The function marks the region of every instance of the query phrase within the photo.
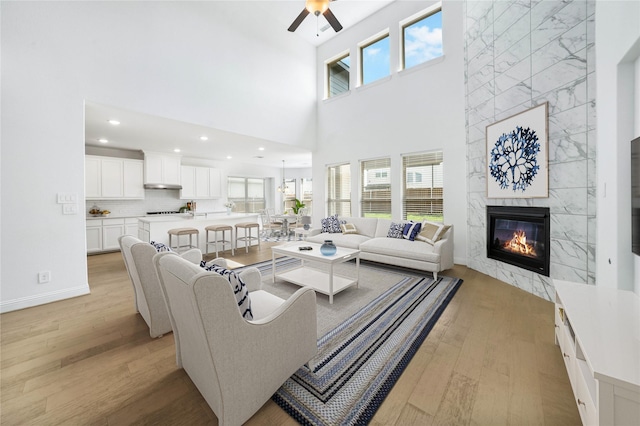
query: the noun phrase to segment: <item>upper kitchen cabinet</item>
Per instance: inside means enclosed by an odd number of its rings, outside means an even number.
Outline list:
[[[143,162],[139,160],[128,159],[87,155],[85,158],[85,197],[90,200],[113,199],[144,199],[143,176]]]
[[[182,189],[180,195],[180,199],[213,199],[221,197],[221,175],[219,169],[205,167],[189,166],[181,166]]]
[[[181,160],[180,156],[176,156],[158,153],[149,152],[145,152],[144,184],[147,186],[153,185],[166,186],[172,186],[179,187],[181,184]]]

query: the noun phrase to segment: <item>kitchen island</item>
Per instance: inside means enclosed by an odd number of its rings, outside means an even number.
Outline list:
[[[194,216],[190,214],[162,215],[142,217],[138,219],[138,238],[143,241],[147,242],[154,241],[163,243],[169,246],[169,239],[168,230],[175,228],[191,227],[199,230],[199,249],[206,254],[206,227],[212,225],[229,225],[234,227],[233,235],[234,247],[235,245],[235,224],[243,222],[254,222],[259,223],[259,213],[207,213]],[[182,245],[185,237],[182,237]],[[256,241],[253,245],[257,245]]]

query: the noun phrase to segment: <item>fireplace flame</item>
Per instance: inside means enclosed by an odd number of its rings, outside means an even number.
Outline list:
[[[527,243],[526,234],[524,230],[518,230],[514,232],[512,239],[505,243],[504,248],[513,252],[531,256],[536,256],[535,250],[532,245]]]

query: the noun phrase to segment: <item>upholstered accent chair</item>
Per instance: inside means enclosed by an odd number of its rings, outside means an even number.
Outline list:
[[[135,307],[149,327],[150,337],[156,338],[172,331],[171,324],[154,265],[153,258],[157,252],[156,248],[150,244],[142,241],[132,235],[124,235],[119,238],[119,243],[126,268],[133,286]],[[191,249],[179,255],[197,265],[202,260],[202,252],[198,249]]]
[[[317,353],[316,330],[316,293],[311,288],[301,288],[285,301],[246,282],[249,288],[254,319],[248,321],[242,317],[231,285],[223,276],[214,272],[206,271],[171,253],[159,253],[154,258],[164,296],[167,302],[175,339],[177,364],[184,369],[218,418],[218,425],[240,425],[247,421],[277,390],[294,372],[310,360]]]

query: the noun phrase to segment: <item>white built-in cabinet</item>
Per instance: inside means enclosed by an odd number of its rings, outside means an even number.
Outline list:
[[[118,199],[144,199],[143,175],[144,163],[140,160],[86,155],[85,160],[85,195],[87,200]]]
[[[221,174],[219,169],[195,166],[181,166],[181,181],[182,189],[180,192],[180,199],[212,199],[221,198],[222,194],[221,183]]]
[[[118,241],[119,237],[126,234],[136,236],[138,235],[138,218],[115,218],[93,219],[88,219],[86,226],[87,253],[96,253],[108,251],[115,251],[120,249]]]
[[[562,354],[573,391],[577,407],[584,425],[640,425],[640,299],[634,292],[554,280],[556,290],[555,315],[555,337]]]
[[[146,152],[145,151],[144,184],[156,184],[177,185],[181,185],[181,158],[182,157],[158,153]]]

